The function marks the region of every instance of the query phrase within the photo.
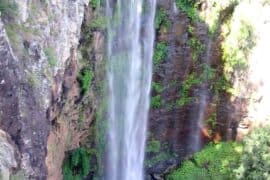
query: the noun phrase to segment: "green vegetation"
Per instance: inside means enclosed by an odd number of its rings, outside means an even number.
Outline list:
[[[19,171],[14,174],[11,174],[10,176],[10,180],[23,180],[27,179],[27,177],[26,173],[22,170]],[[1,180],[1,176],[0,178]]]
[[[190,96],[190,93],[191,89],[195,87],[204,83],[209,83],[211,89],[215,89],[216,88],[215,86],[216,84],[211,85],[211,80],[212,80],[217,77],[216,71],[207,64],[204,63],[199,66],[200,70],[198,71],[201,71],[199,75],[198,74],[194,72],[190,73],[187,77],[182,83],[180,91],[180,99],[177,100],[177,105],[181,107],[190,103],[194,100],[194,98]]]
[[[241,0],[229,0],[223,1],[221,4],[220,0],[208,0],[207,3],[208,7],[212,8],[211,9],[211,12],[206,14],[208,15],[205,17],[204,18],[206,12],[202,11],[200,16],[208,26],[209,28],[209,34],[211,38],[214,38],[218,29],[218,28],[222,22],[220,22],[222,12],[224,15],[224,12],[228,12],[229,9],[233,10],[233,7],[237,5],[237,3]]]
[[[103,96],[102,102],[100,104],[98,109],[97,110],[96,115],[94,128],[95,146],[95,156],[97,164],[97,170],[95,175],[98,177],[100,176],[101,177],[103,173],[104,169],[103,163],[104,161],[105,150],[106,142],[106,138],[105,140],[107,129],[107,123],[105,119],[105,113],[106,109],[108,102],[107,104],[106,98],[105,100]]]
[[[148,140],[146,151],[148,153],[156,153],[160,152],[161,146],[159,141],[155,140],[150,140],[149,142]]]
[[[205,120],[206,124],[211,128],[208,130],[211,135],[212,135],[212,131],[213,133],[212,129],[215,129],[217,122],[217,116],[216,112],[214,113],[212,113],[209,118]]]
[[[196,0],[176,0],[176,4],[178,8],[184,12],[191,20],[192,22],[196,22],[194,21],[199,20],[199,17],[197,13],[197,5]]]
[[[234,172],[233,174],[234,169],[238,167],[243,149],[242,145],[237,143],[227,142],[222,142],[218,144],[210,144],[206,146],[203,150],[197,153],[189,160],[184,161],[181,167],[173,172],[168,176],[168,180],[176,180],[197,179],[204,180],[213,179],[217,180],[230,179],[235,179]]]
[[[57,59],[56,54],[53,48],[49,47],[48,47],[44,49],[44,52],[47,58],[48,62],[51,67],[53,67],[57,65]]]
[[[33,88],[37,87],[38,84],[38,82],[39,84],[38,79],[35,73],[32,72],[31,74],[31,72],[27,74],[28,81],[29,85]]]
[[[89,68],[84,68],[86,69],[83,69],[78,77],[78,80],[80,84],[82,94],[84,94],[89,90],[91,83],[93,79],[94,74],[93,73]]]
[[[151,98],[151,107],[155,109],[159,108],[160,107],[162,103],[161,96],[159,95],[157,95]]]
[[[204,63],[200,65],[201,70],[202,68],[202,74],[201,72],[200,78],[202,82],[209,82],[209,80],[213,80],[215,78],[216,74],[216,70],[209,66],[208,64]]]
[[[164,88],[161,84],[161,83],[156,82],[152,82],[152,90],[154,94],[155,95],[151,97],[151,107],[155,109],[159,108],[161,106],[162,102],[162,101],[160,93],[163,93],[161,92],[165,89]]]
[[[270,126],[266,126],[266,127],[259,128],[255,130],[248,136],[244,139],[244,146],[243,155],[241,159],[240,167],[236,170],[236,173],[237,179],[245,180],[246,179],[269,179],[270,175],[270,140],[269,136],[270,132]]]
[[[80,180],[84,178],[88,175],[90,168],[90,158],[89,154],[86,149],[86,148],[81,147],[72,151],[64,161],[63,166],[63,172],[64,180]]]
[[[157,30],[161,30],[163,28],[168,29],[170,26],[171,25],[167,15],[165,9],[161,8],[158,8],[156,13],[155,22],[155,27]]]
[[[203,53],[205,49],[205,45],[201,43],[202,42],[198,39],[194,37],[192,37],[188,40],[188,44],[189,46],[192,50],[192,60],[195,61],[197,60],[199,56]]]
[[[161,144],[158,140],[152,139],[150,139],[147,143],[146,151],[147,155],[146,161],[145,162],[145,166],[149,167],[153,167],[155,165],[163,161],[165,161],[169,159],[174,157],[175,159],[176,155],[174,153],[170,153],[168,149],[168,145],[166,144]]]
[[[191,88],[197,85],[201,84],[201,82],[200,77],[199,79],[195,73],[192,73],[188,75],[186,79],[182,84],[180,92],[180,98],[177,102],[177,105],[182,106],[183,106],[191,102],[192,102],[193,98],[189,96],[189,95]]]
[[[152,89],[157,93],[161,93],[164,89],[164,88],[161,84],[161,83],[156,82],[152,82]]]
[[[96,8],[100,7],[101,0],[90,0],[90,3],[93,9],[98,9]]]
[[[107,26],[107,17],[105,16],[97,16],[97,17],[90,21],[91,22],[87,25],[87,29],[88,28],[92,30],[105,30],[105,29]]]
[[[167,44],[163,42],[158,42],[156,45],[154,53],[153,60],[155,65],[158,65],[164,61],[164,60],[167,56]]]
[[[14,44],[16,48],[19,44],[20,44],[21,40],[18,33],[18,25],[11,23],[13,24],[7,24],[5,27],[6,32],[8,37],[12,44]]]
[[[224,67],[224,74],[227,80],[232,80],[232,74],[236,72],[242,73],[243,72],[248,68],[247,58],[248,58],[250,52],[255,45],[256,43],[256,39],[254,34],[252,25],[245,21],[241,19],[235,18],[237,19],[232,19],[232,21],[224,26],[224,34],[225,40],[222,44],[223,55]]]
[[[170,158],[174,157],[174,156],[167,152],[160,152],[156,154],[156,155],[149,159],[145,161],[145,165],[148,167],[152,167],[158,163],[166,160]]]
[[[16,3],[14,2],[16,1],[10,0],[0,0],[0,11],[3,17],[14,17],[16,15],[17,11],[18,8]]]

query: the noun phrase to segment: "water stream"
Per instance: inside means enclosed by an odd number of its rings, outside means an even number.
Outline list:
[[[153,43],[154,41],[154,20],[156,0],[106,0],[106,16],[109,18],[107,36],[108,40],[107,45],[108,63],[107,76],[109,85],[108,112],[107,116],[108,122],[108,142],[105,179],[112,180],[143,180],[143,165],[145,149],[146,134],[150,94],[152,70]]]

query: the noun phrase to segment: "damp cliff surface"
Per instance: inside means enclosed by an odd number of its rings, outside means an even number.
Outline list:
[[[7,134],[8,140],[1,138],[1,143],[11,144],[6,147],[11,149],[6,158],[7,163],[3,163],[3,171],[1,165],[1,173],[4,178],[11,176],[23,179],[61,179],[62,175],[62,162],[65,155],[65,151],[77,147],[82,139],[84,139],[84,134],[92,118],[92,112],[86,108],[82,113],[78,109],[83,103],[82,95],[78,78],[79,73],[83,66],[79,61],[80,55],[79,47],[81,36],[82,23],[86,14],[93,14],[88,7],[89,1],[85,0],[72,1],[64,0],[57,1],[0,1],[3,8],[1,15],[1,59],[0,63],[1,67],[0,74],[1,83],[0,94],[1,98],[0,105],[0,126],[2,131]],[[99,50],[100,35],[96,34],[94,36],[95,48]],[[78,117],[87,114],[85,122],[81,122],[83,128],[79,129]],[[6,150],[1,147],[1,152]]]
[[[250,54],[255,44],[254,36],[251,26],[244,20],[237,20],[240,7],[244,7],[249,2],[241,1],[228,1],[220,3],[212,0],[206,1],[166,1],[159,0],[156,15],[156,39],[154,56],[153,61],[154,67],[152,87],[152,94],[149,124],[148,142],[146,152],[147,154],[145,164],[146,169],[150,179],[157,179],[162,177],[162,174],[167,173],[183,160],[191,154],[200,150],[207,143],[211,141],[233,140],[238,137],[241,132],[241,128],[248,128],[242,126],[239,128],[238,124],[242,122],[247,113],[247,97],[250,97],[250,93],[244,93],[243,89],[250,90],[244,85],[247,78],[242,75],[247,73],[250,60]],[[245,98],[239,94],[234,93],[240,91]],[[234,37],[234,41],[230,40]]]

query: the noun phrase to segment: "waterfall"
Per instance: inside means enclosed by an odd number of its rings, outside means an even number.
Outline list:
[[[108,25],[107,36],[108,40],[107,47],[107,62],[108,60],[107,76],[109,85],[108,108],[107,118],[108,120],[108,137],[106,161],[106,167],[105,179],[112,180],[143,180],[143,165],[145,149],[146,134],[150,94],[152,70],[153,43],[154,41],[154,20],[156,0],[106,0],[106,15],[108,18]]]

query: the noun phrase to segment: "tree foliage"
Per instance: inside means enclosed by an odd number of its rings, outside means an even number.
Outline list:
[[[263,180],[265,179],[269,179],[270,175],[270,137],[269,139],[270,131],[270,126],[267,126],[253,131],[251,134],[244,139],[244,146],[243,155],[241,159],[241,163],[240,167],[236,170],[236,175],[238,179],[244,180],[259,179]]]
[[[181,167],[172,173],[168,176],[168,180],[180,180],[195,179],[206,180],[213,179],[218,180],[231,179],[235,179],[234,175],[233,170],[238,167],[242,151],[242,145],[240,144],[229,142],[222,142],[218,144],[210,144],[206,146],[203,150],[195,154],[190,160],[184,161]]]

